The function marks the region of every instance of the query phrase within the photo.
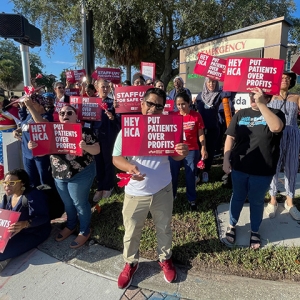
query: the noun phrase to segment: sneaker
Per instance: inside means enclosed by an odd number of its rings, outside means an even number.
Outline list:
[[[284,206],[285,208],[296,221],[300,221],[300,213],[296,207],[294,206],[288,206],[285,200]]]
[[[131,284],[134,273],[137,271],[138,267],[138,262],[135,266],[132,262],[131,264],[127,263],[126,263],[124,268],[122,272],[120,274],[118,278],[118,288],[123,289],[127,288]]]
[[[202,175],[202,181],[203,183],[207,183],[209,180],[208,173],[207,172],[203,172]]]
[[[112,193],[113,189],[113,187],[111,190],[105,191],[104,189],[102,198],[106,198],[105,199],[110,197]]]
[[[197,211],[197,205],[195,201],[191,201],[193,202],[190,202],[190,207],[191,211]]]
[[[172,260],[171,258],[162,262],[158,262],[164,273],[164,278],[166,282],[170,283],[176,280],[177,276],[176,270],[172,262]]]
[[[96,192],[93,198],[93,202],[98,202],[102,199],[103,195],[103,191],[96,191]]]
[[[278,206],[277,202],[276,205],[274,205],[270,203],[268,203],[265,209],[265,211],[267,215],[269,218],[273,218],[275,217]]]

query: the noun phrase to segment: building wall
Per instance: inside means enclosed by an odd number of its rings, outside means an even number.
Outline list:
[[[196,93],[202,90],[204,79],[203,77],[195,74],[193,74],[193,68],[196,62],[198,52],[203,52],[211,55],[225,58],[229,56],[252,57],[258,57],[280,59],[286,59],[288,43],[288,31],[291,25],[284,17],[279,18],[268,21],[237,30],[224,34],[221,36],[214,37],[199,44],[180,49],[180,62],[179,73],[186,83],[186,87],[190,88],[192,93]]]

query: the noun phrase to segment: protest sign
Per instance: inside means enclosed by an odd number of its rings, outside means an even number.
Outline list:
[[[224,59],[216,57],[206,54],[202,53],[198,53],[198,59],[195,65],[194,70],[194,74],[202,75],[203,76],[208,77],[214,80],[222,81],[224,80],[224,76],[226,65],[226,59]]]
[[[116,113],[122,113],[141,112],[141,102],[143,99],[144,95],[149,88],[149,86],[125,86],[123,87],[117,87],[115,90],[115,100],[117,104],[116,105],[115,109]]]
[[[281,81],[282,75],[284,68],[284,60],[277,59],[259,58],[243,58],[231,57],[227,59],[223,89],[228,91],[237,92],[250,92],[253,88],[258,87],[262,89],[265,93],[270,94],[278,94],[280,90]]]
[[[91,77],[97,80],[97,79],[101,79],[110,81],[115,84],[117,84],[121,82],[121,72],[119,68],[105,68],[97,67],[95,71],[92,73]]]
[[[147,62],[141,62],[140,68],[140,72],[143,76],[145,80],[149,79],[154,80],[156,75],[156,65],[155,63]]]
[[[86,73],[85,69],[80,69],[82,70],[70,70],[65,72],[66,76],[66,80],[71,83],[81,82],[84,76],[85,78],[86,74]]]
[[[62,107],[66,105],[70,105],[69,103],[65,102],[55,102],[54,107],[53,118],[54,122],[59,122],[59,115],[58,115]]]
[[[77,109],[78,119],[81,120],[91,120],[91,121],[95,120],[100,121],[101,119],[101,109],[100,104],[101,100],[100,98],[92,97],[75,97],[71,96],[70,99],[70,104],[75,108]]]
[[[30,124],[29,129],[30,139],[38,144],[37,148],[32,149],[33,156],[38,156],[50,154],[68,154],[80,156],[82,155],[82,150],[79,146],[79,143],[82,139],[82,129],[81,124],[77,123],[54,123],[49,122],[45,123],[38,123]]]
[[[174,149],[176,144],[182,142],[183,134],[183,118],[179,115],[122,115],[122,155],[125,156],[174,156],[178,155]]]
[[[297,74],[298,75],[300,75],[300,55],[297,60],[291,69],[291,71]]]
[[[76,88],[66,88],[65,90],[65,94],[69,96],[79,96],[80,94],[80,89]]]
[[[0,209],[0,253],[3,253],[7,244],[9,240],[12,235],[13,234],[8,231],[8,227],[13,224],[17,222],[21,214],[20,212],[13,211],[2,209]]]
[[[167,98],[166,103],[164,107],[164,112],[169,112],[174,110],[174,100],[172,99],[168,99]]]

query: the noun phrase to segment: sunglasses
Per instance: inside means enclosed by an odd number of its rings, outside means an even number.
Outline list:
[[[164,106],[163,105],[154,103],[149,101],[145,101],[148,108],[155,107],[156,110],[163,110],[164,108]]]
[[[60,116],[64,117],[65,115],[70,116],[72,116],[75,112],[71,110],[67,110],[69,111],[60,111],[59,114]]]
[[[153,82],[149,82],[147,83],[145,84],[147,85],[153,85]]]
[[[58,86],[57,89],[64,89],[64,87],[60,86]]]
[[[22,181],[20,180],[16,180],[14,181],[2,181],[3,186],[4,185],[15,186],[16,184],[17,183]]]

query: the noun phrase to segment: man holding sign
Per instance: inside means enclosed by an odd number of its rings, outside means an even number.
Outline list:
[[[128,184],[125,188],[125,195],[123,209],[123,216],[125,231],[123,256],[126,264],[118,279],[118,287],[123,289],[130,285],[132,278],[138,267],[139,251],[139,247],[143,226],[149,211],[151,212],[157,232],[159,263],[164,273],[164,277],[167,282],[173,282],[176,278],[176,271],[171,259],[172,251],[171,252],[172,240],[171,222],[173,205],[173,196],[169,161],[167,156],[134,156],[127,160],[122,154],[122,133],[120,132],[115,143],[113,154],[113,162],[116,167],[132,175]],[[156,88],[152,88],[147,91],[141,104],[142,115],[161,115],[163,111],[166,100],[166,94],[163,90]],[[188,146],[182,143],[180,143],[174,146],[178,156],[172,156],[176,160],[181,160],[188,155]]]

